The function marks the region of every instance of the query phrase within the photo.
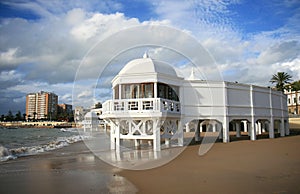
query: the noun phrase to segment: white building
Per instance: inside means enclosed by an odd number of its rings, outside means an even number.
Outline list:
[[[269,138],[274,138],[274,133],[278,132],[282,136],[289,135],[287,105],[286,96],[281,93],[268,88],[250,85],[220,81],[211,81],[195,80],[193,75],[188,79],[180,78],[174,68],[167,64],[153,60],[146,55],[142,58],[133,60],[128,63],[124,67],[112,81],[113,98],[103,103],[103,111],[100,117],[106,121],[110,126],[111,149],[119,149],[123,139],[134,140],[136,147],[143,140],[147,140],[153,144],[153,150],[157,151],[161,150],[162,143],[166,145],[175,144],[181,146],[184,141],[184,133],[193,130],[195,131],[195,140],[199,142],[200,132],[207,131],[218,133],[223,142],[230,142],[229,128],[233,129],[237,137],[241,137],[241,132],[247,132],[251,140],[256,140],[257,134],[269,132]]]
[[[300,90],[298,91],[293,91],[291,87],[291,85],[290,84],[287,90],[286,88],[284,92],[287,96],[288,111],[290,114],[299,115],[300,115]]]

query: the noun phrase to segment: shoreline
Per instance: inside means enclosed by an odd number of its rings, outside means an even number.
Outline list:
[[[41,193],[45,194],[60,193],[117,193],[121,192],[130,193],[136,193],[137,189],[123,177],[119,176],[116,174],[119,170],[105,163],[99,159],[86,147],[84,142],[80,141],[59,149],[34,155],[21,157],[14,160],[5,161],[0,163],[0,193],[25,193],[36,194]]]

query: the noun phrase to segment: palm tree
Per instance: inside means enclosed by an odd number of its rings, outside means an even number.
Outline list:
[[[276,83],[276,88],[279,92],[280,91],[284,92],[285,86],[286,84],[290,83],[292,76],[285,72],[277,72],[277,74],[273,74],[273,75],[270,81],[272,83]]]
[[[300,90],[300,80],[298,81],[296,81],[291,84],[291,90],[295,92],[296,96],[296,101],[295,99],[296,107],[296,112],[295,110],[296,114],[300,113],[298,111],[298,94]]]

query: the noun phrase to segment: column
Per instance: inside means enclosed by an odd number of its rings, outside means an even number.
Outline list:
[[[200,141],[200,133],[201,129],[199,128],[202,128],[200,124],[200,121],[196,122],[198,123],[195,129],[195,140],[196,142]]]
[[[285,135],[289,135],[290,134],[289,127],[289,123],[288,118],[285,123]]]
[[[120,142],[120,121],[119,123],[116,127],[115,134],[115,141],[116,139],[115,147],[117,152],[120,152],[120,145],[121,147]]]
[[[153,121],[154,125],[153,126],[153,150],[155,151],[159,151],[161,150],[160,139],[161,141],[160,136],[160,130],[159,123],[160,123],[159,119],[157,119]]]
[[[189,123],[186,123],[185,126],[186,128],[186,132],[190,132],[190,128]]]
[[[212,125],[212,131],[215,132],[216,132],[216,125],[218,124],[214,123]]]
[[[258,127],[257,131],[258,133],[256,134],[261,135],[262,133],[262,125],[261,121],[258,121],[257,126]]]
[[[157,89],[157,82],[154,82],[154,98],[158,98]]]
[[[244,126],[244,131],[246,134],[247,130],[247,121],[242,121],[242,122]]]
[[[236,133],[236,137],[241,137],[240,123],[241,122],[236,121],[238,122],[235,122]]]
[[[251,121],[251,126],[249,131],[250,133],[250,139],[254,141],[255,139],[256,141],[256,126],[255,128],[256,124],[253,119],[253,122],[252,123]]]
[[[116,129],[112,129],[116,126],[112,126],[112,128],[110,134],[111,148],[111,150],[115,150],[116,149],[115,140],[115,134],[114,136],[113,131]]]
[[[282,117],[280,125],[280,135],[281,137],[285,136],[285,131],[284,120]]]
[[[140,140],[139,139],[135,139],[134,141],[135,143],[135,147],[141,146],[140,145]]]
[[[203,126],[202,128],[203,124],[198,125],[200,126],[199,131],[202,132],[203,132]],[[199,120],[199,122],[200,122],[200,121]]]
[[[224,117],[223,126],[223,143],[228,143],[230,141],[229,132],[229,125],[228,118],[226,117]]]
[[[266,121],[262,121],[261,125],[262,129],[262,133],[265,133],[266,131]]]
[[[178,124],[178,133],[177,131],[178,135],[178,144],[179,146],[183,146],[184,142],[184,136],[182,122],[183,121],[179,121]]]
[[[270,119],[269,128],[269,138],[274,138],[274,122],[273,118]]]

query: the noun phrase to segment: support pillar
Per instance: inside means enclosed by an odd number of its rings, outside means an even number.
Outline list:
[[[274,138],[274,121],[275,120],[271,119],[269,125],[269,138]]]
[[[257,132],[258,130],[258,135],[261,135],[262,133],[262,125],[261,121],[258,121],[257,125],[258,129]]]
[[[212,123],[212,131],[215,132],[216,132],[216,125],[218,125],[214,123],[213,125]]]
[[[184,136],[182,123],[180,120],[178,123],[178,132],[177,130],[178,136],[178,144],[179,146],[183,146],[184,142]]]
[[[135,147],[141,146],[140,145],[140,140],[139,139],[135,139],[134,141],[135,143]]]
[[[240,122],[235,122],[236,133],[236,137],[241,137],[241,131],[240,126]]]
[[[202,126],[201,127],[200,122],[199,120],[195,130],[195,140],[196,142],[200,141],[200,133]]]
[[[262,121],[261,125],[262,124],[261,126],[262,128],[262,133],[265,133],[266,131],[266,121]]]
[[[285,132],[284,119],[281,119],[280,128],[280,135],[281,137],[285,136]]]
[[[111,150],[115,150],[116,149],[115,136],[116,126],[112,125],[110,126],[112,127],[110,132],[110,136]]]
[[[199,131],[200,133],[203,132],[203,125],[202,124],[198,125],[200,126]]]
[[[228,119],[229,118],[225,117],[223,123],[223,143],[228,143],[230,141],[229,130],[229,124]]]
[[[250,139],[254,141],[255,139],[256,141],[256,126],[255,128],[256,124],[253,119],[253,122],[252,123],[251,121],[251,126],[249,131],[250,133]]]
[[[153,130],[153,150],[155,151],[159,151],[161,150],[161,146],[160,141],[161,140],[160,136],[160,132],[159,121],[155,121],[154,123]]]
[[[285,123],[285,135],[289,135],[290,134],[289,127],[289,122],[287,118],[287,121]]]
[[[242,122],[244,126],[244,131],[246,134],[247,130],[247,121],[242,121]]]
[[[117,153],[118,152],[120,152],[120,145],[121,147],[120,142],[120,124],[118,124],[115,131],[116,143],[115,145]]]
[[[187,123],[185,124],[186,132],[190,132],[190,128],[189,123]]]

